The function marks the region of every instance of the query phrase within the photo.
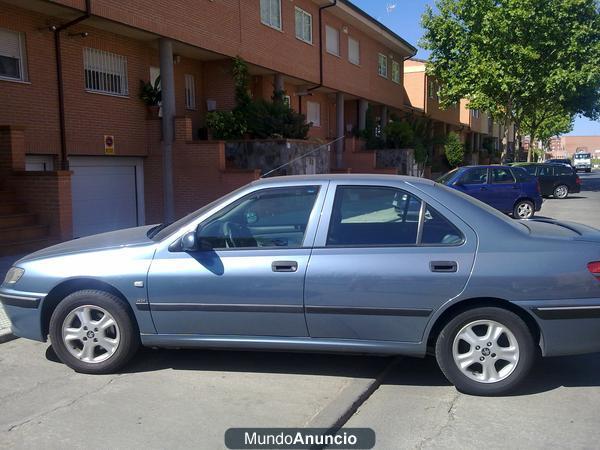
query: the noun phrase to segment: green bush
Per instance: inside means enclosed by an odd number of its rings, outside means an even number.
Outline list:
[[[290,108],[287,104],[278,101],[272,102],[264,100],[253,100],[248,106],[246,120],[248,133],[254,138],[263,139],[276,137],[280,138],[301,139],[306,139],[310,126],[305,120],[305,116],[297,113]]]
[[[403,148],[411,146],[414,144],[414,132],[410,123],[394,120],[385,126],[384,131],[387,141],[387,146],[390,148]]]
[[[162,96],[160,85],[160,76],[158,76],[155,81],[154,84],[140,80],[140,87],[139,98],[148,106],[158,106],[161,100]]]
[[[444,147],[445,153],[446,158],[449,164],[452,168],[460,166],[463,163],[465,154],[465,147],[460,140],[458,134],[454,133],[449,133],[446,139]]]
[[[220,139],[224,140],[239,139],[246,133],[247,129],[246,122],[234,112],[230,111],[214,111],[208,113],[206,121],[207,127],[211,130],[213,139]]]

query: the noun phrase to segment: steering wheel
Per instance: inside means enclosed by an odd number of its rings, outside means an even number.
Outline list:
[[[225,238],[225,244],[226,248],[232,248],[236,247],[235,239],[234,238],[235,228],[240,226],[236,224],[231,222],[224,222],[222,226],[222,231]]]

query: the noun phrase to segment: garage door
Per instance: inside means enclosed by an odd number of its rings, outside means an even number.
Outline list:
[[[70,168],[73,172],[72,181],[73,233],[75,238],[140,225],[143,221],[143,217],[140,213],[140,205],[143,194],[141,191],[143,184],[139,182],[142,175],[142,164],[140,159],[134,158],[89,158],[82,157],[78,158],[70,158]]]

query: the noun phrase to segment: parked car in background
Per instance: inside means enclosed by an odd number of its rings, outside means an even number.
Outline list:
[[[571,166],[569,167],[573,167],[572,161],[569,159],[564,158],[560,159],[555,158],[553,159],[549,159],[545,161],[545,163],[554,164],[565,164]]]
[[[576,171],[583,170],[588,173],[591,172],[592,166],[592,158],[591,153],[585,152],[578,152],[574,154],[573,164]]]
[[[528,173],[533,176],[537,177],[539,182],[542,196],[553,196],[559,199],[564,199],[571,193],[579,193],[581,189],[581,180],[573,168],[562,164],[536,163],[520,163],[515,167],[521,167]]]
[[[505,213],[510,214],[519,219],[528,219],[534,216],[535,212],[541,210],[542,200],[539,184],[536,178],[530,175],[522,168],[505,166],[467,166],[454,169],[435,181],[465,193]]]
[[[459,390],[470,394],[497,395],[513,391],[527,376],[539,353],[548,356],[600,352],[600,231],[583,225],[547,220],[515,221],[469,196],[426,179],[385,175],[323,175],[264,178],[241,188],[169,225],[151,225],[76,239],[37,252],[18,260],[0,288],[0,298],[18,336],[45,342],[49,334],[53,350],[64,363],[79,372],[95,374],[119,372],[140,346],[154,347],[281,350],[397,354],[421,357],[434,353],[443,373]],[[468,176],[505,180],[526,173],[519,168],[514,175],[502,167],[466,169]]]

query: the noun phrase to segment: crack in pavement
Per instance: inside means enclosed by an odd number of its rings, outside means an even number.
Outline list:
[[[447,411],[447,420],[431,437],[425,437],[414,447],[418,449],[423,449],[426,445],[433,442],[444,433],[447,429],[451,428],[456,417],[456,408],[458,400],[463,396],[457,390],[450,400],[449,405]]]
[[[65,404],[59,405],[47,411],[45,411],[19,423],[12,425],[8,428],[3,431],[5,432],[11,432],[31,422],[36,420],[47,416],[59,410],[67,408],[73,405],[78,402],[84,398],[97,393],[103,390],[113,383],[116,380],[122,377],[124,375],[117,375],[108,380],[108,381],[98,388],[92,391],[87,392],[71,400]]]

